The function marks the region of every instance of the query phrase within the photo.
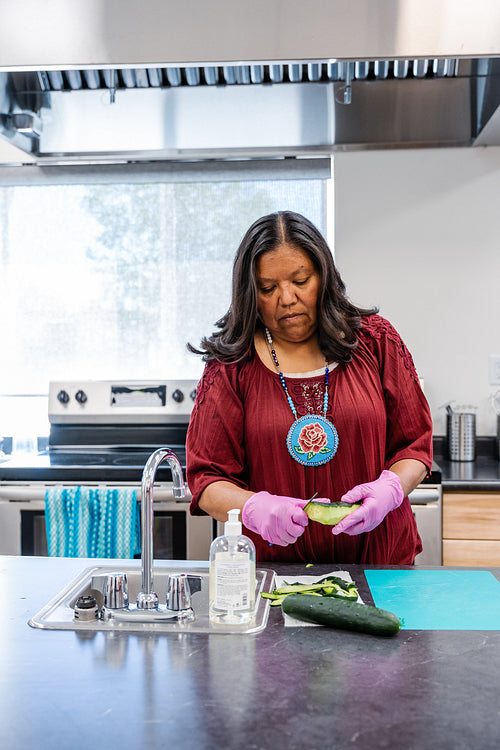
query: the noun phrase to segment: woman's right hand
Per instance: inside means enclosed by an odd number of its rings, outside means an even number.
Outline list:
[[[245,503],[242,510],[242,521],[247,528],[257,533],[268,542],[281,546],[292,544],[302,535],[309,520],[303,509],[309,500],[273,495],[265,491],[261,491],[251,496]],[[326,499],[321,499],[325,502],[330,502]]]

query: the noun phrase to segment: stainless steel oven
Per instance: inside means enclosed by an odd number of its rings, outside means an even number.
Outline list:
[[[195,394],[196,382],[185,380],[150,382],[122,381],[52,382],[49,388],[49,410],[50,432],[47,450],[31,454],[14,454],[0,464],[0,554],[47,555],[47,543],[45,520],[45,494],[50,488],[83,486],[109,489],[127,487],[136,491],[138,503],[143,468],[150,454],[159,447],[170,447],[177,455],[185,471],[185,437]],[[158,468],[154,494],[154,555],[160,559],[208,559],[209,547],[214,534],[214,523],[210,517],[192,517],[189,512],[190,493],[182,500],[174,499],[172,478],[168,464]]]
[[[45,491],[54,485],[47,484],[35,489],[21,486],[0,486],[0,554],[36,556],[44,556],[48,555],[45,515]],[[211,519],[197,518],[189,516],[189,503],[157,499],[158,492],[155,488],[153,542],[155,559],[208,559],[208,552],[212,536]],[[63,484],[66,488],[73,485]]]

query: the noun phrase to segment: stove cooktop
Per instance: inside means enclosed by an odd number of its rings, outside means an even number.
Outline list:
[[[15,454],[0,462],[0,481],[9,482],[68,482],[75,483],[104,482],[109,484],[125,482],[141,483],[143,468],[149,457],[159,445],[137,449],[120,447],[115,449],[90,448],[74,450],[49,450],[35,454]],[[157,469],[157,482],[172,482],[170,467],[166,462]],[[184,472],[186,462],[184,446],[168,446],[177,454]]]

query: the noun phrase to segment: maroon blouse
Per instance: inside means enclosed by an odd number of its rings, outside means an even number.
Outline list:
[[[316,467],[299,465],[289,454],[286,439],[293,417],[278,376],[264,365],[256,353],[244,363],[227,365],[211,362],[207,364],[200,382],[187,436],[187,480],[192,493],[191,514],[204,514],[197,504],[201,493],[212,482],[226,480],[244,489],[300,498],[310,498],[315,492],[336,502],[354,485],[375,480],[382,471],[401,459],[418,459],[430,469],[432,462],[432,424],[429,407],[419,383],[411,355],[390,322],[377,315],[364,317],[351,362],[339,365],[330,372],[328,417],[336,427],[339,437],[338,453],[327,463]],[[411,564],[422,547],[409,501],[406,497],[401,506],[391,512],[375,530],[355,536],[333,535],[329,527],[311,521],[302,536],[291,546],[270,545],[249,529],[243,530],[255,543],[258,560],[315,563]],[[287,379],[287,387],[300,415],[322,412],[324,380],[323,376]]]

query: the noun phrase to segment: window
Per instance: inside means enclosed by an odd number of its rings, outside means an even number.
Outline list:
[[[126,172],[113,180],[39,184],[3,185],[0,169],[0,335],[3,365],[0,374],[0,435],[12,434],[6,394],[47,394],[49,380],[68,379],[111,379],[198,378],[202,371],[202,361],[185,349],[188,341],[198,345],[202,336],[212,332],[215,323],[226,311],[230,298],[232,260],[243,233],[257,217],[279,209],[295,210],[307,216],[326,233],[326,175],[304,179],[297,174],[272,180],[273,170],[267,167],[268,174],[239,178],[233,171],[229,180],[219,174],[197,181],[148,179],[148,175],[128,181]],[[34,400],[24,403],[28,416]],[[14,401],[18,419],[21,400]]]

